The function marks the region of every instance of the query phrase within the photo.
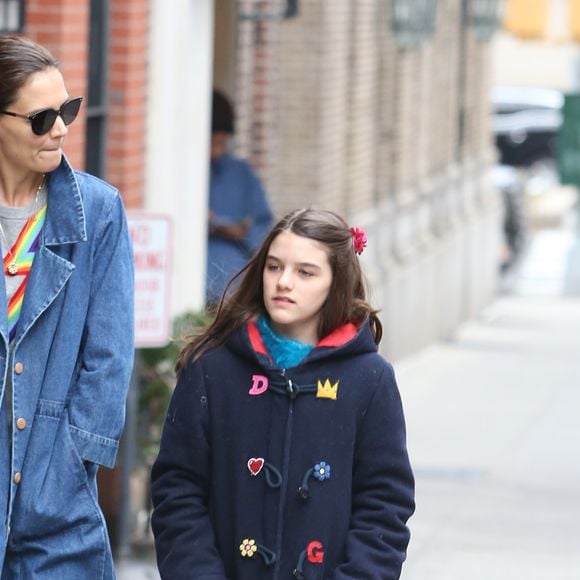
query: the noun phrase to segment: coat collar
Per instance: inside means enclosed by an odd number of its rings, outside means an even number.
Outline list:
[[[358,331],[356,326],[351,323],[346,323],[319,341],[316,347],[339,347],[345,344],[351,340],[356,336]],[[247,324],[248,335],[253,349],[259,354],[268,355],[268,352],[255,321],[251,320]]]
[[[46,219],[44,227],[44,245],[53,245],[75,243],[87,240],[85,212],[76,172],[72,168],[67,159],[63,156],[60,166],[48,175],[48,203]]]

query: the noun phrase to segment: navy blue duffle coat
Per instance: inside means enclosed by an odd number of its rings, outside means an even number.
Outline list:
[[[158,562],[162,578],[174,580],[285,580],[299,577],[308,580],[389,580],[399,578],[409,539],[406,523],[414,509],[414,483],[406,449],[404,417],[392,367],[379,355],[367,323],[359,331],[350,323],[322,340],[300,365],[285,370],[274,367],[253,321],[232,335],[225,345],[207,353],[182,371],[167,414],[160,452],[152,472],[153,520]]]

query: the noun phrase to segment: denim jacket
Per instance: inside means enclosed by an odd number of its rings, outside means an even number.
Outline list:
[[[59,167],[48,176],[48,205],[41,245],[35,256],[10,357],[4,276],[0,291],[0,402],[5,396],[5,385],[10,372],[13,386],[12,419],[0,425],[0,507],[4,512],[0,520],[0,579],[35,578],[66,580],[76,578],[106,579],[115,578],[105,523],[97,501],[96,474],[99,465],[113,467],[125,414],[125,401],[133,360],[133,256],[122,202],[117,190],[97,178],[72,169],[65,158]],[[11,422],[11,434],[5,426]]]

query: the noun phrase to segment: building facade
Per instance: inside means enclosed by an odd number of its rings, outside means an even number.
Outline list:
[[[470,0],[205,0],[0,0],[0,33],[21,32],[46,45],[60,59],[70,95],[85,95],[82,113],[70,130],[65,149],[74,166],[101,176],[120,189],[127,207],[168,215],[173,222],[172,314],[203,309],[205,267],[211,88],[215,85],[233,96],[237,112],[235,151],[250,160],[263,180],[277,216],[301,206],[325,207],[340,212],[350,224],[366,228],[369,244],[361,258],[368,279],[371,300],[380,310],[384,328],[383,353],[393,361],[409,355],[435,339],[449,337],[461,322],[476,315],[494,297],[499,257],[501,209],[486,174],[495,157],[490,129],[488,94],[490,78],[490,43],[470,20]],[[127,519],[117,513],[130,483],[126,473],[108,472],[103,475],[101,500],[110,523],[120,521],[117,542],[127,543]],[[395,12],[394,7],[423,6],[425,21],[393,26],[397,15],[409,17],[414,11]],[[146,496],[145,474],[136,487]],[[132,508],[133,516],[147,503],[145,498]]]
[[[238,113],[237,152],[251,159],[265,180],[278,215],[299,206],[327,207],[342,213],[352,224],[366,228],[370,243],[362,257],[374,302],[380,309],[385,328],[384,353],[395,359],[406,356],[435,339],[449,336],[460,322],[477,314],[494,296],[500,236],[500,208],[486,176],[495,157],[489,123],[490,44],[468,20],[469,1],[439,0],[429,34],[419,43],[402,43],[393,30],[393,3],[377,0],[300,1],[297,15],[284,19],[285,1],[239,2],[217,1],[214,75],[217,85],[235,95]],[[234,31],[238,40],[219,39],[219,31]]]
[[[382,0],[298,0],[177,0],[169,7],[159,0],[28,0],[23,6],[22,32],[49,46],[62,61],[70,93],[86,95],[85,114],[71,130],[66,150],[74,164],[106,178],[120,189],[129,208],[142,208],[170,215],[174,224],[172,310],[174,314],[203,307],[210,86],[218,86],[233,96],[238,114],[236,152],[250,159],[264,180],[277,215],[306,204],[334,209],[368,232],[369,246],[363,257],[373,300],[381,310],[386,331],[384,349],[391,358],[405,356],[434,339],[449,335],[460,322],[479,312],[494,294],[499,234],[499,207],[486,175],[494,154],[489,126],[488,86],[490,77],[490,45],[469,22],[469,0],[438,0],[426,34],[417,42],[401,42],[393,25],[395,3]]]

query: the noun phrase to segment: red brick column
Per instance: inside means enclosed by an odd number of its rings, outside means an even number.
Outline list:
[[[73,96],[86,95],[88,84],[88,48],[89,0],[28,0],[26,4],[26,26],[25,35],[47,47],[61,63],[61,68],[69,94]],[[70,127],[65,146],[66,153],[74,167],[83,169],[84,165],[85,133],[85,116],[82,108],[81,113],[75,123]]]
[[[108,129],[107,160],[107,180],[120,190],[127,206],[137,208],[143,205],[146,115],[146,101],[148,26],[149,11],[147,0],[111,0],[110,29]],[[160,110],[159,114],[171,114]]]

